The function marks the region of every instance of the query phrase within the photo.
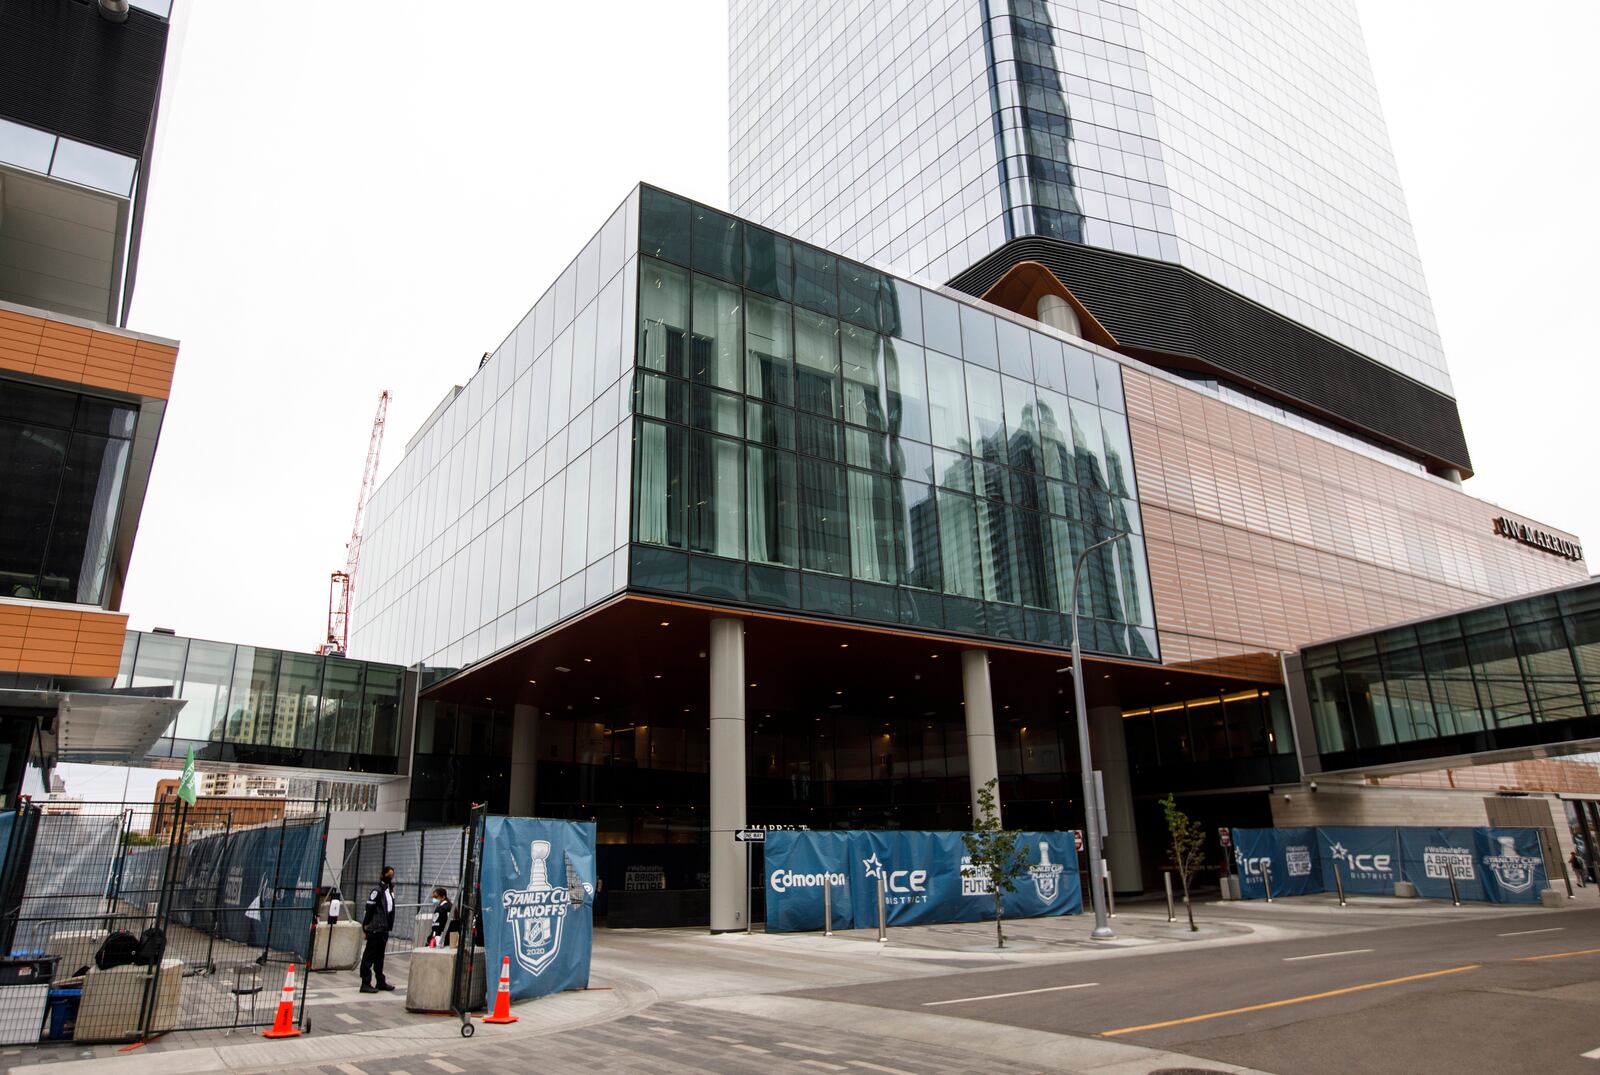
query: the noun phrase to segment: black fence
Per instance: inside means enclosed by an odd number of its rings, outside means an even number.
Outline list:
[[[168,1031],[256,1027],[272,1024],[289,965],[296,964],[300,983],[309,954],[327,831],[327,803],[246,798],[230,805],[87,803],[69,813],[43,813],[30,803],[0,817],[0,948],[10,957],[0,961],[0,1041],[9,1044],[61,1041],[79,1044],[144,1040]],[[296,988],[295,1020],[304,1022],[304,989]]]
[[[411,937],[417,915],[432,913],[431,892],[436,887],[444,887],[459,911],[467,830],[460,827],[364,834],[346,840],[337,884],[345,905],[345,916],[360,920],[367,895],[376,886],[384,866],[394,867],[395,932],[403,937]],[[398,945],[402,958],[411,946]]]

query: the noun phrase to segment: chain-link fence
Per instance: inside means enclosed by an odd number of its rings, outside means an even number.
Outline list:
[[[288,965],[307,961],[327,827],[326,803],[244,800],[237,805],[87,803],[72,814],[45,814],[28,804],[0,819],[6,873],[0,883],[0,937],[9,958],[0,961],[0,1041],[11,1044],[45,1041],[102,1042],[137,1040],[168,1031],[262,1026],[271,1023]],[[304,1019],[304,990],[298,990],[297,1018]]]
[[[459,906],[466,828],[436,828],[432,829],[366,834],[346,840],[338,884],[347,908],[346,914],[359,922],[368,893],[376,886],[385,865],[395,869],[394,891],[396,932],[409,937],[419,914],[431,914],[431,891],[442,886]],[[403,956],[408,946],[401,945],[400,952]]]

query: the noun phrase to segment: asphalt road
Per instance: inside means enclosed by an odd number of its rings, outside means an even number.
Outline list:
[[[1539,913],[1347,932],[1323,937],[1022,969],[968,973],[805,992],[800,996],[923,1012],[1169,1049],[1273,1072],[1339,1075],[1351,1072],[1447,1072],[1453,1075],[1531,1071],[1600,1074],[1600,909],[1557,914]]]

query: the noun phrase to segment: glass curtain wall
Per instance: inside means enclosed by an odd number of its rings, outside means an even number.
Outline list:
[[[186,703],[149,756],[181,758],[192,745],[199,759],[397,773],[404,678],[404,668],[343,658],[272,650],[151,633],[127,632],[118,688],[168,688]]]
[[[1600,584],[1590,584],[1304,649],[1300,654],[1317,746],[1328,768],[1438,754],[1487,750],[1592,737],[1600,733]]]
[[[102,604],[138,408],[91,396],[0,379],[0,475],[4,476],[6,495],[0,514],[0,595],[17,598],[94,605]]]
[[[1098,652],[1155,658],[1154,622],[1118,364],[1058,339],[663,192],[642,188],[637,363],[633,386],[632,586],[982,635],[1063,645],[1074,562],[1083,549],[1121,530],[1132,538],[1090,555],[1083,570],[1079,605],[1084,646]]]

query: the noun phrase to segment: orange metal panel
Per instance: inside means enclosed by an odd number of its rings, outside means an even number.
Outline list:
[[[0,368],[69,382],[164,399],[169,397],[177,350],[172,346],[12,311],[0,310]]]
[[[118,670],[127,618],[125,614],[92,610],[22,605],[0,604],[0,670],[50,675],[69,675],[112,679]]]

